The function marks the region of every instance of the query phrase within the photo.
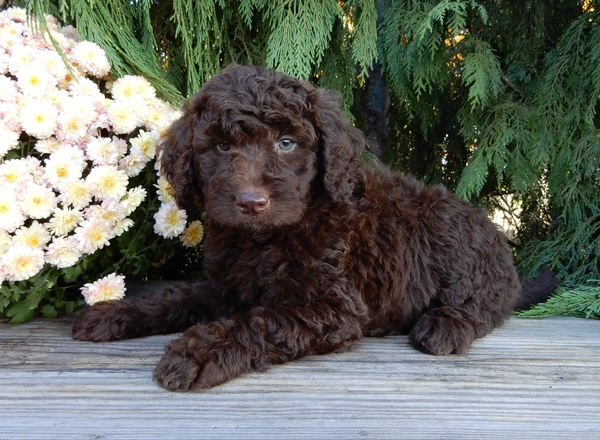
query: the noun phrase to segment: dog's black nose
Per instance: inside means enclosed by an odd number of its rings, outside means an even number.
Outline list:
[[[269,200],[268,196],[262,192],[257,191],[253,192],[242,193],[238,194],[236,198],[236,204],[240,209],[243,214],[252,215],[252,216],[260,214],[264,209],[268,206]]]

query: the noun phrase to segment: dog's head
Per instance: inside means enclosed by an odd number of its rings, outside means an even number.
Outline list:
[[[161,170],[173,187],[177,204],[186,209],[195,203],[215,222],[226,226],[265,229],[296,223],[302,218],[310,201],[318,193],[337,202],[347,201],[352,195],[357,179],[357,171],[364,140],[361,132],[344,120],[335,94],[283,74],[262,68],[232,65],[211,79],[185,104],[183,116],[170,127],[162,144]]]

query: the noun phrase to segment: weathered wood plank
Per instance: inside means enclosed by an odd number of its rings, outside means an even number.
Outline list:
[[[465,356],[433,357],[422,354],[409,347],[406,337],[367,338],[348,352],[308,358],[260,373],[248,374],[213,390],[190,394],[175,394],[164,391],[152,382],[152,371],[166,342],[175,336],[161,336],[104,344],[75,342],[70,339],[70,317],[52,321],[37,320],[19,327],[0,322],[0,438],[47,439],[123,438],[154,439],[243,438],[247,439],[434,438],[600,438],[600,322],[561,317],[542,320],[514,320],[478,342]]]

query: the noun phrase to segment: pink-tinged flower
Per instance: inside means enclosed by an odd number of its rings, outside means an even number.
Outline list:
[[[9,77],[5,76],[0,76],[0,89],[3,93],[0,93],[0,102],[9,102],[14,103],[17,101],[18,93],[17,83]]]
[[[46,225],[45,225],[52,234],[56,236],[62,236],[66,235],[75,229],[79,223],[83,222],[83,215],[80,211],[66,207],[64,208],[56,208],[54,211],[52,216]]]
[[[5,125],[4,121],[0,120],[0,159],[6,155],[9,151],[17,147],[19,141],[20,133],[9,128]]]
[[[187,247],[195,247],[201,242],[204,235],[204,231],[202,223],[198,220],[195,220],[186,228],[180,237],[182,244]]]
[[[112,198],[119,199],[123,197],[127,191],[128,178],[124,171],[118,170],[116,166],[107,166],[98,166],[93,168],[87,178],[87,181],[90,187],[91,192],[97,199],[102,200],[106,198]]]
[[[44,267],[44,253],[42,249],[38,248],[34,248],[22,243],[16,243],[9,248],[7,252],[3,255],[2,264],[5,278],[10,281],[23,281],[28,279],[37,274]]]
[[[110,239],[114,238],[115,235],[109,224],[100,218],[82,222],[80,226],[75,229],[75,237],[78,241],[78,249],[85,254],[91,254],[105,246],[109,245]]]
[[[64,268],[73,266],[77,263],[82,254],[78,249],[78,242],[76,238],[72,236],[67,237],[54,237],[51,242],[47,247],[45,257],[46,262],[58,268]]]
[[[86,156],[98,165],[117,165],[122,156],[121,151],[118,144],[110,139],[108,138],[101,137],[97,138],[93,138],[86,144]]]
[[[41,219],[49,217],[57,205],[58,201],[52,189],[44,185],[40,185],[33,183],[28,183],[19,197],[19,204],[24,214],[33,219]]]
[[[28,227],[23,226],[15,231],[13,239],[14,243],[22,243],[30,247],[43,249],[50,240],[50,235],[47,229],[41,224],[35,221]]]
[[[122,158],[119,162],[119,169],[124,171],[129,178],[139,175],[149,161],[150,160],[139,147],[131,147],[130,154]]]
[[[117,199],[109,198],[105,198],[100,205],[91,205],[84,211],[85,219],[88,220],[101,219],[107,222],[111,228],[118,222],[122,221],[125,217],[125,210],[124,208]]]
[[[77,143],[84,139],[87,136],[89,127],[89,120],[81,113],[71,108],[69,111],[60,113],[57,118],[58,128],[56,134],[57,138],[67,142]]]
[[[70,54],[70,60],[78,66],[82,71],[98,78],[105,77],[110,71],[111,66],[110,65],[103,49],[96,44],[88,41],[82,41],[74,46]]]
[[[186,225],[187,215],[185,211],[178,208],[175,203],[167,203],[162,205],[154,216],[155,221],[154,232],[166,238],[173,238],[179,236],[183,231]]]
[[[115,274],[117,273],[113,273],[92,283],[87,283],[80,289],[83,295],[87,304],[92,305],[101,302],[122,299],[125,295],[126,288],[125,283],[125,276]]]
[[[20,121],[24,131],[28,134],[38,139],[45,139],[53,135],[56,129],[57,125],[56,119],[58,114],[56,107],[49,102],[44,100],[32,99],[21,107],[20,116]]]
[[[25,223],[26,218],[18,204],[13,191],[3,189],[0,193],[0,231],[12,232]]]

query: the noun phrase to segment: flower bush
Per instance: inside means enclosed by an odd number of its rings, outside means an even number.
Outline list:
[[[72,312],[85,301],[89,304],[123,297],[125,290],[124,275],[143,275],[152,265],[151,257],[166,260],[173,252],[173,244],[166,244],[164,238],[178,238],[183,246],[196,246],[202,239],[202,225],[197,221],[187,224],[187,214],[176,207],[168,183],[159,173],[155,158],[160,135],[181,113],[159,98],[147,79],[138,76],[110,77],[111,67],[103,50],[92,42],[82,41],[74,28],[60,26],[55,17],[46,17],[50,35],[60,47],[62,55],[55,50],[48,35],[38,34],[28,25],[24,9],[12,8],[0,13],[0,280],[2,284],[0,298],[0,316],[10,316],[13,322],[23,322],[38,312],[50,318],[62,310]],[[83,285],[80,295],[72,296],[70,291]]]

